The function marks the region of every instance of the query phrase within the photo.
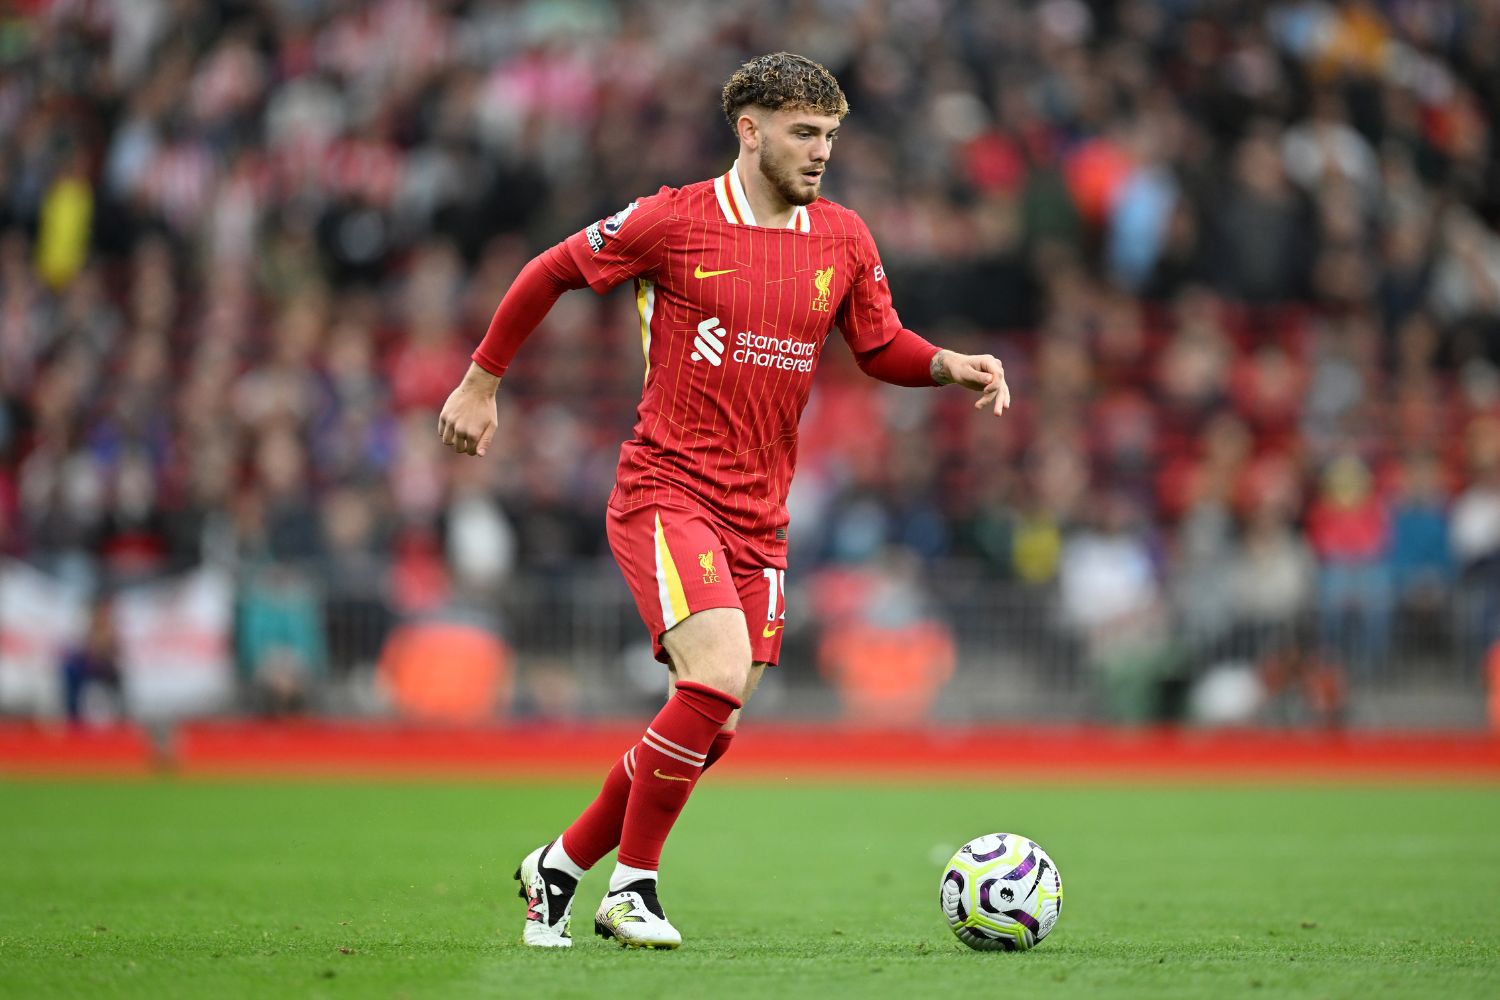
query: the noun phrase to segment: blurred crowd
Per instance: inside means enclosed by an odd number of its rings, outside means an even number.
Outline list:
[[[904,322],[938,343],[1002,356],[1018,403],[1003,421],[977,421],[960,393],[898,390],[863,379],[834,340],[810,408],[793,496],[794,577],[916,559],[929,577],[953,567],[1006,591],[1034,589],[1101,667],[1165,642],[1211,650],[1249,629],[1298,636],[1266,647],[1284,659],[1311,650],[1361,679],[1386,671],[1395,631],[1412,620],[1487,646],[1500,602],[1500,323],[1500,6],[1475,0],[1357,2],[825,0],[714,3],[511,0],[40,0],[15,5],[0,26],[0,551],[64,577],[110,588],[212,562],[237,572],[247,634],[261,604],[297,606],[308,584],[359,620],[395,620],[461,600],[481,609],[517,578],[539,587],[604,565],[603,506],[639,391],[641,363],[628,296],[567,295],[521,353],[500,395],[500,429],[486,461],[457,458],[439,448],[435,416],[510,280],[532,254],[644,193],[722,172],[735,150],[718,106],[721,83],[748,56],[788,48],[826,63],[852,105],[828,175],[827,194],[861,212],[877,237]],[[316,636],[302,643],[308,660],[370,659],[373,649],[333,650]]]

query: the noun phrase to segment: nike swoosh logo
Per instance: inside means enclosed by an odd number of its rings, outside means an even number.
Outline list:
[[[784,624],[775,626],[767,625],[763,627],[763,638],[772,638],[779,631],[785,627]]]
[[[700,263],[695,269],[694,274],[694,278],[701,279],[732,273],[738,269],[713,270],[705,271]]]
[[[691,781],[691,778],[670,775],[662,773],[659,768],[654,770],[654,775],[660,779],[676,781]]]

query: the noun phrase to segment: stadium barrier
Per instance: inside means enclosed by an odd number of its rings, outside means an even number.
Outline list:
[[[1277,619],[1207,613],[1201,600],[1187,610],[1167,592],[1105,620],[1080,620],[1058,588],[990,578],[959,562],[903,577],[870,567],[819,570],[790,583],[782,661],[757,694],[757,715],[794,720],[849,719],[886,724],[1091,721],[1143,725],[1165,722],[1377,727],[1485,727],[1500,710],[1486,704],[1487,681],[1500,675],[1490,643],[1500,599],[1483,586],[1460,585],[1435,602],[1380,606],[1306,606]],[[94,721],[121,716],[150,722],[219,715],[447,718],[451,720],[574,719],[646,710],[661,700],[665,683],[617,570],[605,563],[571,572],[518,576],[494,592],[445,591],[419,597],[392,587],[350,586],[316,565],[235,576],[208,569],[127,589],[115,601],[121,681],[116,705],[96,698]],[[15,562],[0,564],[0,714],[52,719],[65,715],[60,665],[88,624],[87,602],[46,574]]]

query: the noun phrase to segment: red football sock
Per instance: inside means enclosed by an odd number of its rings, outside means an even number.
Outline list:
[[[623,824],[618,859],[620,864],[653,871],[658,869],[662,846],[688,798],[722,726],[741,705],[740,700],[724,692],[695,682],[679,681],[674,694],[648,728],[640,744],[633,749],[636,780],[632,782]]]
[[[597,797],[562,835],[563,849],[570,858],[587,871],[608,853],[619,846],[634,769],[635,746],[627,753],[617,760],[607,776]],[[736,734],[731,730],[720,730],[715,736],[702,768],[705,773],[729,748]]]
[[[735,730],[721,730],[715,737],[706,757],[702,772],[706,773],[709,768],[727,752],[735,736]]]
[[[608,774],[597,797],[567,829],[562,836],[563,851],[586,871],[618,845],[631,785],[632,757],[635,752],[633,748],[617,760]]]

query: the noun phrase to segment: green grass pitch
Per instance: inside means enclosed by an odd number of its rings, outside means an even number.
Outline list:
[[[116,783],[24,781],[0,784],[0,997],[778,997],[1326,997],[1500,997],[1500,792],[1492,786],[1313,786],[706,783],[689,806],[666,852],[662,899],[687,940],[677,953],[630,953],[592,936],[592,918],[608,863],[582,885],[571,952],[531,953],[518,944],[523,909],[510,876],[521,854],[555,832],[591,794],[591,786],[397,782],[260,783],[156,781]],[[937,905],[940,862],[962,839],[999,829],[1023,833],[1041,842],[1058,862],[1067,896],[1057,930],[1031,953],[970,953],[947,932]]]

